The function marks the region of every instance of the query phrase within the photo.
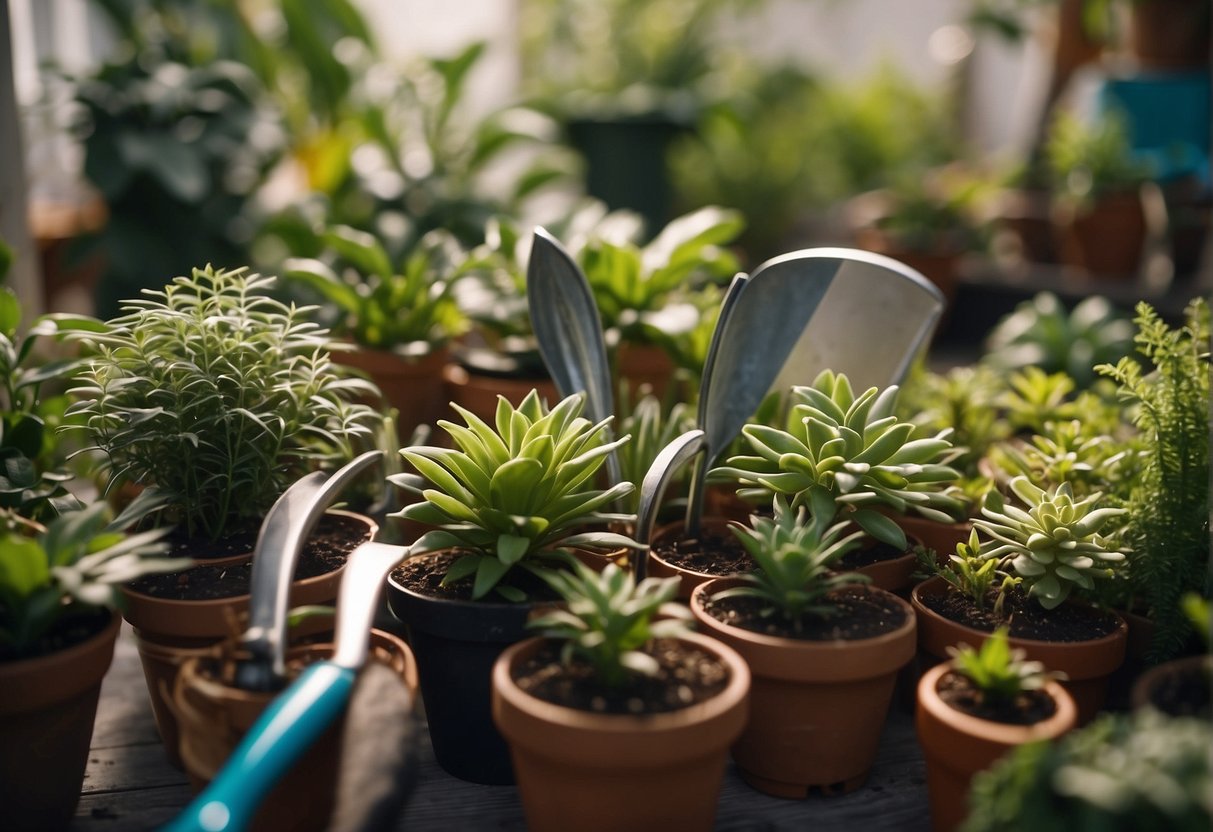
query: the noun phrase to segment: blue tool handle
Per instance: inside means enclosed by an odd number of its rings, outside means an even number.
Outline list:
[[[165,832],[233,832],[246,828],[263,798],[300,757],[325,731],[343,711],[349,700],[357,671],[328,662],[320,662],[307,667],[293,684],[275,698],[242,740],[216,777],[175,820],[165,827]]]

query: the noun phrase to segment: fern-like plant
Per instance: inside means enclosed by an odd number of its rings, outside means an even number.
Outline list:
[[[655,675],[659,668],[656,660],[642,649],[656,638],[674,638],[690,631],[691,613],[685,606],[673,602],[678,590],[678,578],[647,578],[637,583],[631,575],[612,562],[600,574],[578,562],[573,564],[573,572],[550,572],[544,577],[567,604],[567,609],[556,609],[528,623],[528,627],[539,630],[542,636],[563,642],[561,659],[567,664],[576,659],[587,661],[593,668],[596,679],[607,687],[617,687],[625,682],[630,674]],[[661,621],[652,620],[659,614],[665,616]]]
[[[499,396],[494,427],[453,403],[466,425],[441,420],[438,424],[452,439],[456,447],[411,446],[400,452],[427,482],[419,486],[409,474],[392,478],[397,485],[424,498],[395,515],[438,527],[419,538],[411,548],[412,555],[453,547],[462,553],[443,578],[444,585],[474,575],[472,597],[478,600],[494,590],[509,601],[523,601],[523,592],[503,581],[512,568],[520,567],[542,575],[549,566],[566,564],[568,547],[636,546],[635,542],[621,534],[585,531],[588,526],[635,519],[633,515],[608,514],[599,510],[634,489],[627,481],[602,490],[594,487],[594,478],[612,450],[626,442],[627,436],[608,443],[604,438],[610,419],[594,424],[580,416],[584,406],[584,394],[573,394],[547,410],[533,389],[516,408]]]
[[[216,540],[231,532],[255,527],[270,506],[291,482],[314,467],[335,467],[352,456],[352,439],[369,435],[377,414],[355,399],[377,393],[367,382],[343,376],[329,358],[327,332],[307,318],[308,309],[284,305],[264,295],[274,281],[241,268],[229,271],[208,266],[127,304],[125,314],[103,325],[75,328],[68,334],[94,350],[70,392],[78,401],[69,412],[80,417],[113,487],[126,482],[155,487],[166,498],[159,521],[180,524],[188,535]]]
[[[737,494],[748,501],[763,502],[780,493],[794,505],[833,505],[826,522],[843,516],[877,539],[903,550],[908,546],[905,534],[891,519],[873,509],[881,505],[903,513],[914,512],[938,522],[953,522],[964,515],[965,502],[943,492],[946,486],[956,480],[960,473],[941,461],[952,448],[949,429],[922,439],[910,439],[916,427],[895,417],[897,386],[880,391],[873,386],[856,397],[846,376],[826,370],[808,387],[794,387],[787,430],[751,423],[742,429],[750,454],[732,457],[713,475],[735,479],[742,485]]]
[[[1210,321],[1208,304],[1201,298],[1188,304],[1183,325],[1172,329],[1147,303],[1137,305],[1135,342],[1141,355],[1155,366],[1152,372],[1134,358],[1124,358],[1114,366],[1102,365],[1097,369],[1118,382],[1120,399],[1133,406],[1133,418],[1142,442],[1142,469],[1129,498],[1125,543],[1131,548],[1130,579],[1156,626],[1149,657],[1156,662],[1181,654],[1191,639],[1191,630],[1180,609],[1180,598],[1189,591],[1209,597],[1209,468]]]

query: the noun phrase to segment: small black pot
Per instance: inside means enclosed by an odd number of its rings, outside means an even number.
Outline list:
[[[436,761],[451,775],[475,783],[495,785],[513,784],[514,778],[508,746],[495,727],[491,714],[491,672],[496,659],[508,646],[530,635],[525,626],[533,605],[475,602],[435,598],[416,593],[398,582],[394,576],[389,578],[387,589],[388,604],[393,615],[405,625],[418,668],[420,686]]]

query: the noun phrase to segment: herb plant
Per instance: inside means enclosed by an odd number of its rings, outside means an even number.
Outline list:
[[[1156,626],[1149,656],[1155,662],[1180,654],[1192,636],[1178,604],[1185,591],[1210,597],[1209,556],[1209,347],[1210,341],[1209,308],[1201,298],[1188,305],[1183,325],[1172,329],[1145,302],[1137,306],[1135,342],[1142,356],[1156,367],[1151,373],[1134,358],[1125,357],[1114,366],[1102,365],[1097,369],[1118,382],[1120,399],[1132,406],[1133,421],[1140,433],[1142,469],[1129,495],[1125,541],[1132,551],[1129,579]]]
[[[307,309],[286,306],[261,294],[272,286],[273,278],[207,267],[175,280],[161,291],[144,290],[144,298],[127,302],[126,313],[100,327],[74,330],[68,334],[96,348],[70,393],[79,399],[73,407],[115,487],[125,482],[156,487],[166,500],[160,521],[180,524],[188,536],[214,539],[255,524],[289,484],[314,466],[332,465],[352,455],[351,440],[370,434],[375,413],[353,399],[375,392],[366,382],[341,376],[328,357],[326,331],[306,319]]]
[[[826,521],[845,516],[874,538],[904,550],[908,544],[904,533],[895,522],[873,509],[879,504],[903,513],[911,511],[946,524],[964,515],[964,502],[943,492],[945,486],[958,478],[959,472],[941,461],[953,448],[946,430],[928,438],[911,439],[915,426],[894,416],[898,389],[895,385],[879,392],[874,386],[856,397],[846,376],[823,370],[811,387],[794,387],[787,430],[752,423],[742,429],[750,454],[731,457],[714,475],[732,478],[741,483],[738,495],[751,501],[770,499],[773,494],[785,495],[793,505],[833,506]]]
[[[1080,416],[1071,395],[1075,390],[1075,381],[1064,373],[1048,373],[1037,367],[1028,367],[1011,373],[1007,380],[1006,388],[998,398],[997,403],[1011,427],[1017,431],[1033,433],[1043,432],[1047,422],[1069,420]]]
[[[562,660],[567,664],[576,659],[586,660],[593,668],[597,679],[605,686],[616,687],[624,683],[630,674],[655,675],[659,669],[656,660],[642,649],[654,639],[676,637],[689,631],[690,611],[684,606],[673,602],[678,586],[678,578],[647,578],[637,583],[631,575],[611,562],[600,574],[578,562],[573,564],[573,572],[550,572],[544,577],[566,603],[569,609],[557,609],[527,624],[545,637],[563,641]],[[662,621],[652,621],[657,614],[667,616]]]
[[[832,524],[832,503],[827,495],[819,491],[810,498],[810,518],[806,523],[806,508],[802,504],[794,509],[780,496],[773,498],[774,518],[751,515],[751,527],[735,525],[729,527],[758,565],[757,571],[738,576],[745,584],[715,594],[713,598],[750,597],[759,599],[765,604],[762,614],[767,617],[778,614],[799,631],[803,615],[827,616],[835,612],[834,606],[822,602],[827,593],[844,586],[868,581],[868,577],[855,573],[839,573],[833,570],[833,564],[848,551],[856,547],[863,534],[860,530],[844,536],[847,523]]]
[[[1041,662],[1024,660],[1024,650],[1012,649],[1009,644],[1007,627],[1000,627],[976,649],[967,644],[947,648],[952,659],[954,671],[966,677],[981,693],[988,703],[1010,703],[1021,693],[1042,688],[1050,679],[1058,678],[1058,674],[1047,672]]]
[[[1095,493],[1076,501],[1070,484],[1064,483],[1046,491],[1034,485],[1025,477],[1015,477],[1009,484],[1010,491],[1022,501],[1027,510],[1005,503],[997,491],[988,494],[982,509],[983,518],[974,520],[975,529],[992,539],[992,547],[980,549],[982,558],[995,559],[1021,579],[1029,594],[1046,610],[1060,605],[1074,589],[1093,590],[1095,578],[1110,576],[1113,566],[1125,561],[1125,555],[1111,549],[1109,541],[1099,534],[1108,522],[1124,514],[1124,509],[1096,508],[1102,495]]]
[[[179,569],[191,563],[187,560],[150,557],[167,548],[158,541],[168,529],[156,529],[128,535],[124,530],[134,525],[154,502],[149,498],[132,504],[124,514],[112,522],[104,501],[56,517],[44,528],[9,511],[0,511],[0,658],[20,658],[37,653],[39,640],[58,623],[74,616],[85,617],[102,608],[117,606],[119,599],[116,586],[146,573]]]
[[[995,617],[1001,617],[1008,589],[1020,584],[1022,579],[999,570],[1000,560],[983,556],[976,529],[973,529],[967,542],[958,543],[956,553],[950,556],[947,565],[936,566],[932,557],[931,571],[943,578],[951,587],[968,599],[979,611],[985,611],[989,605]],[[997,590],[994,603],[990,605],[989,596],[996,586]]]
[[[1056,486],[1064,482],[1069,483],[1077,497],[1118,486],[1131,475],[1136,459],[1125,444],[1114,440],[1111,436],[1091,432],[1084,420],[1075,420],[1046,423],[1042,434],[1037,434],[1025,445],[1010,443],[994,445],[989,452],[989,460],[998,469],[1012,476],[1021,475],[1040,485]]]
[[[631,438],[618,452],[622,478],[636,486],[636,490],[628,495],[628,511],[638,511],[640,485],[657,455],[678,436],[695,427],[694,415],[685,403],[676,403],[666,414],[661,403],[655,396],[645,395],[636,404],[635,408],[619,421],[619,434]]]
[[[494,590],[509,601],[523,600],[525,593],[504,581],[511,569],[518,567],[540,574],[567,561],[564,549],[580,546],[636,546],[627,536],[606,532],[574,531],[591,524],[633,519],[632,515],[615,515],[599,511],[634,488],[627,481],[602,490],[593,487],[594,478],[610,453],[628,440],[604,441],[609,419],[593,424],[580,416],[584,406],[584,394],[573,394],[547,411],[533,389],[516,408],[499,396],[494,427],[453,403],[466,425],[441,420],[438,424],[452,439],[456,447],[413,446],[402,450],[403,456],[429,484],[417,485],[409,474],[392,478],[393,483],[424,498],[395,515],[439,527],[418,539],[410,551],[415,554],[454,547],[463,553],[444,576],[444,585],[474,575],[472,597],[478,600]]]

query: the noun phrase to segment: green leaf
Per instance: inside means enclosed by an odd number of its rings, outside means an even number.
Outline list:
[[[871,509],[857,509],[851,515],[851,519],[867,533],[876,539],[895,547],[900,551],[905,551],[908,547],[908,542],[904,532],[894,521],[882,514]]]
[[[36,589],[49,583],[50,579],[50,570],[47,555],[36,541],[13,534],[9,534],[2,539],[4,553],[0,560],[0,585],[4,590],[5,595],[12,594],[19,598],[24,598],[32,594]]]
[[[497,557],[509,566],[516,564],[526,555],[532,543],[529,538],[508,534],[502,534],[498,536],[496,551]]]
[[[496,558],[488,557],[481,557],[477,569],[472,594],[473,600],[478,600],[494,589],[510,568],[510,565]]]

